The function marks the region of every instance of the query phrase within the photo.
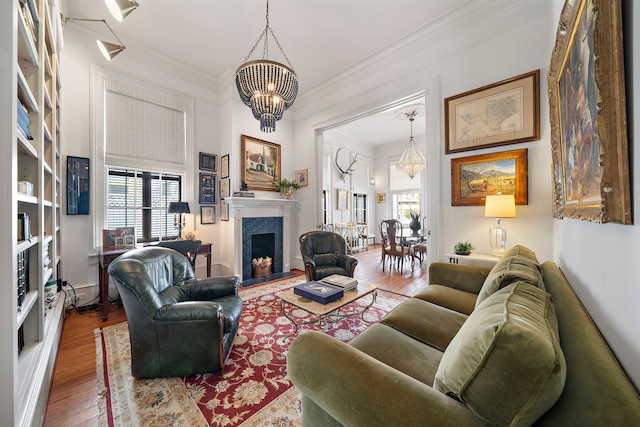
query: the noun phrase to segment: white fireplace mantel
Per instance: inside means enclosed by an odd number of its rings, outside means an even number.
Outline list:
[[[291,262],[290,258],[291,254],[290,244],[291,240],[291,211],[295,207],[296,201],[291,199],[273,198],[228,197],[224,199],[228,204],[229,208],[229,224],[232,229],[230,234],[231,240],[228,244],[229,253],[233,255],[230,263],[232,274],[242,277],[242,218],[270,217],[282,217],[283,267],[283,272],[289,272],[291,267]],[[243,281],[248,278],[242,278]]]

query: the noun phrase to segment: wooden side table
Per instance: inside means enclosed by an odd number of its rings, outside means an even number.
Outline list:
[[[450,252],[445,254],[445,259],[449,259],[449,263],[469,265],[473,265],[478,266],[491,268],[495,265],[500,258],[489,254],[477,253],[472,253],[468,255],[459,255],[454,252]]]

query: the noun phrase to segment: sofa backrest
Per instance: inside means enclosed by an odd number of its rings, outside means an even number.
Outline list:
[[[566,362],[567,371],[565,385],[562,393],[556,404],[538,420],[534,425],[577,426],[602,425],[606,427],[640,425],[640,396],[620,365],[567,280],[555,263],[548,261],[541,265],[543,277],[546,289],[554,301],[558,323],[560,342]]]

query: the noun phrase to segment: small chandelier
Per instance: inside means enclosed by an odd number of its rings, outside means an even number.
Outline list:
[[[412,179],[423,169],[426,167],[426,160],[414,140],[412,130],[412,124],[416,117],[420,117],[424,115],[424,104],[414,104],[406,107],[400,110],[396,111],[395,115],[396,119],[409,120],[411,125],[411,134],[408,146],[403,153],[396,167],[397,169],[406,173]]]
[[[275,131],[276,121],[281,119],[285,110],[292,105],[297,95],[298,87],[297,77],[283,49],[269,24],[269,1],[266,0],[266,27],[252,48],[241,66],[236,71],[236,84],[240,97],[244,104],[251,108],[254,118],[260,121],[260,131],[268,133]],[[268,44],[269,32],[286,60],[288,66],[268,59]],[[264,37],[263,58],[259,60],[248,61],[257,46]]]

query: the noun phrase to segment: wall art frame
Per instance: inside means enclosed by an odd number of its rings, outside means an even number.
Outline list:
[[[241,180],[248,190],[278,191],[274,184],[281,179],[281,146],[277,144],[245,135],[241,135]]]
[[[376,195],[376,199],[377,203],[386,203],[386,193],[377,193]]]
[[[295,182],[301,187],[309,186],[308,185],[308,169],[304,169],[300,170],[296,170],[295,173]]]
[[[540,69],[526,73],[450,97],[445,99],[445,154],[474,150],[536,140],[540,140]]]
[[[199,154],[199,169],[207,171],[217,172],[217,155],[201,152]]]
[[[342,189],[337,189],[337,196],[336,209],[339,210],[348,210],[348,190]]]
[[[231,194],[230,178],[225,178],[220,180],[220,184],[219,189],[220,187],[220,199],[223,199],[230,196]]]
[[[211,173],[199,172],[199,204],[213,204],[217,203],[217,175]]]
[[[200,206],[200,224],[206,225],[207,224],[216,224],[215,206]]]
[[[606,1],[578,0],[574,2],[566,2],[561,13],[547,79],[549,97],[553,175],[553,216],[560,219],[569,218],[603,223],[612,222],[632,225],[631,187],[629,172],[629,153],[627,127],[622,18],[621,0]]]
[[[528,205],[528,148],[508,151],[456,158],[451,159],[452,206],[484,206],[486,195],[501,193],[514,195],[516,205]]]
[[[220,203],[220,217],[221,221],[229,221],[229,206],[226,200],[221,200]]]
[[[220,163],[220,176],[222,179],[227,178],[229,178],[229,154],[228,154],[221,156]]]

